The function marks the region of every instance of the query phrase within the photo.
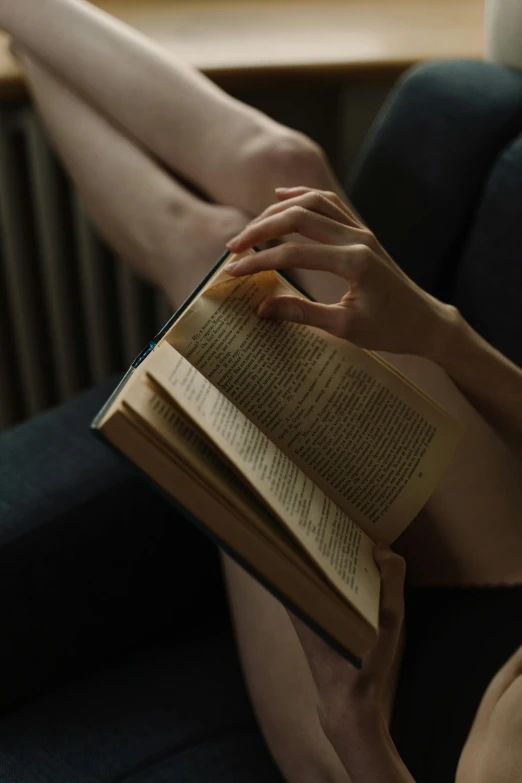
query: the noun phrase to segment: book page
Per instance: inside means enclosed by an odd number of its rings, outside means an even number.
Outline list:
[[[303,571],[303,559],[291,534],[271,517],[267,509],[243,478],[220,454],[197,426],[173,405],[173,401],[157,386],[148,383],[145,375],[141,372],[141,382],[133,382],[125,391],[125,397],[121,408],[125,414],[129,411],[133,425],[143,431],[149,441],[166,449],[172,462],[177,464],[219,502],[220,506],[228,506],[240,514],[263,537],[276,546],[295,567]],[[316,569],[315,563],[310,562],[305,568],[309,578],[315,580],[319,587],[324,586],[323,575],[312,575],[310,568]]]
[[[285,526],[335,587],[373,627],[377,629],[380,583],[380,576],[373,558],[373,542],[352,521],[345,512],[338,507],[276,446],[239,410],[167,343],[162,343],[147,360],[147,374],[171,397],[173,401],[206,435],[245,478],[257,494]]]
[[[296,291],[279,274],[266,272],[236,280],[222,272],[171,329],[166,339],[294,461],[320,487],[375,540],[393,541],[418,513],[431,494],[456,448],[459,435],[455,421],[382,360],[346,341],[309,326],[260,319],[255,311],[263,298]]]
[[[249,487],[229,465],[223,461],[197,427],[171,404],[171,400],[158,389],[146,382],[146,375],[141,373],[141,382],[133,382],[125,392],[123,407],[127,407],[139,417],[139,422],[149,428],[149,437],[155,440],[159,438],[174,451],[175,455],[191,473],[217,490],[234,494],[234,505],[255,522],[260,511],[260,503]],[[248,514],[251,509],[254,513]]]
[[[237,512],[265,539],[278,549],[294,567],[307,574],[307,578],[314,581],[318,589],[329,591],[322,572],[311,558],[304,561],[300,547],[286,527],[278,522],[239,472],[226,460],[200,428],[184,415],[171,398],[142,372],[140,382],[133,382],[127,387],[120,409],[125,415],[129,415],[133,426],[141,430],[147,439],[167,452],[173,464],[177,464],[209,493],[215,498],[221,508],[227,506]],[[202,383],[208,383],[201,375]]]

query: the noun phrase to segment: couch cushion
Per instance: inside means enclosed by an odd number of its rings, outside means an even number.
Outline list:
[[[227,631],[141,652],[68,687],[55,692],[14,713],[0,722],[0,780],[13,783],[149,783],[192,781],[248,781],[252,783],[282,780],[270,757],[254,719],[240,670],[232,634]]]

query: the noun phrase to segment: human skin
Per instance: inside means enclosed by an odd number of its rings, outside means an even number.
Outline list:
[[[47,128],[99,230],[134,268],[166,291],[174,307],[185,297],[219,254],[226,240],[274,201],[275,186],[303,185],[343,195],[321,151],[309,140],[235,101],[182,63],[158,50],[153,44],[80,0],[0,0],[0,23],[16,38],[16,47]],[[516,465],[441,374],[428,363],[413,356],[390,358],[435,396],[442,384],[441,402],[465,418],[468,431],[473,434],[457,465],[432,499],[426,518],[411,526],[407,548],[410,579],[428,578],[436,583],[519,581],[520,552],[519,477]],[[307,661],[310,639],[297,637],[286,613],[243,573],[231,576],[230,563],[226,567],[247,676],[260,722],[272,751],[289,781],[347,780],[348,773],[314,716],[317,691]],[[517,381],[508,365],[499,366],[497,357],[490,355],[490,372],[500,373],[501,411],[495,398],[478,400],[484,411],[493,404],[490,422],[499,415],[511,425],[510,411],[517,396]],[[461,360],[451,367],[452,356],[436,355],[451,373],[475,373],[484,348],[464,329],[452,332],[453,344],[461,343]],[[310,268],[300,271],[305,286],[320,303],[338,302],[341,278]],[[390,751],[387,737],[380,732],[349,736],[344,725],[342,756],[362,745],[381,748],[383,761]],[[469,486],[478,482],[481,492],[473,509],[469,503]],[[473,378],[461,376],[459,384],[472,397]],[[489,524],[495,512],[501,518],[494,531]],[[371,242],[367,227],[355,226]],[[458,313],[448,313],[449,321],[459,322]],[[278,252],[289,254],[293,241]],[[254,612],[254,627],[245,625]],[[263,655],[252,658],[252,649]],[[263,611],[264,625],[257,621]]]

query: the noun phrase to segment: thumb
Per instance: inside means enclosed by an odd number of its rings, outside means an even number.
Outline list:
[[[274,298],[267,298],[259,306],[257,312],[260,317],[305,324],[317,327],[341,337],[346,326],[347,311],[339,305],[328,305],[312,302],[306,299],[294,296],[281,296]]]
[[[374,548],[374,558],[381,572],[381,587],[379,629],[379,636],[376,644],[367,655],[364,662],[365,671],[376,679],[383,679],[390,670],[398,650],[404,616],[404,586],[406,566],[404,559],[385,546],[379,545]]]

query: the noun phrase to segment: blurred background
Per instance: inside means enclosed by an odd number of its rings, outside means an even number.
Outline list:
[[[341,181],[345,181],[363,140],[397,79],[409,67],[423,60],[482,57],[484,45],[484,0],[107,0],[94,3],[139,29],[204,72],[233,95],[294,128],[304,131],[324,147]],[[171,314],[162,296],[134,277],[96,236],[68,179],[49,146],[26,92],[23,78],[10,55],[6,36],[0,35],[0,428],[5,428],[55,404],[127,366]]]

